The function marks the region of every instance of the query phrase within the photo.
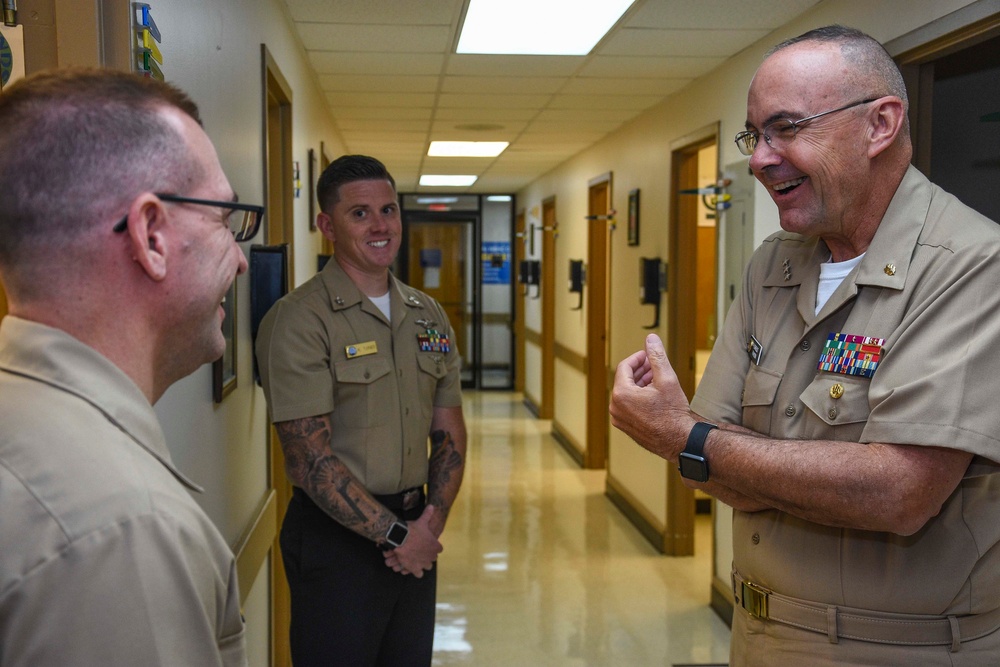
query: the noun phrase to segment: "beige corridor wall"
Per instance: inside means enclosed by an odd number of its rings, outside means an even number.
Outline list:
[[[568,275],[563,247],[573,248],[574,253],[586,252],[586,229],[580,222],[586,208],[588,179],[610,171],[613,175],[613,207],[621,213],[627,210],[627,192],[638,187],[641,191],[641,245],[628,247],[623,219],[612,234],[612,252],[610,356],[612,365],[642,346],[652,308],[638,304],[638,265],[640,257],[668,257],[669,194],[671,149],[683,138],[716,124],[720,127],[719,165],[744,161],[731,139],[744,126],[747,87],[766,50],[777,42],[818,26],[837,22],[857,27],[885,42],[917,30],[952,13],[958,13],[939,22],[954,28],[1000,10],[995,0],[976,2],[965,0],[829,0],[731,58],[713,72],[696,81],[519,192],[518,203],[528,211],[546,197],[556,196],[561,221],[557,252],[556,285],[564,285]],[[666,463],[638,447],[614,428],[610,434],[608,474],[623,485],[651,522],[663,525],[666,515]],[[556,342],[582,355],[586,352],[578,321],[580,314],[556,307]],[[758,185],[755,197],[755,245],[778,228],[776,211],[767,194]],[[584,404],[571,387],[556,385],[555,411],[561,421],[584,423]],[[563,383],[582,385],[586,381],[580,372],[572,371],[556,376]],[[537,368],[528,366],[526,384],[532,386]],[[656,333],[664,337],[668,326],[663,317]],[[661,307],[667,312],[669,293]]]
[[[217,147],[224,170],[242,201],[259,204],[264,202],[261,82],[261,44],[265,43],[293,92],[293,158],[301,163],[304,177],[308,151],[324,141],[331,158],[343,151],[314,76],[308,71],[305,53],[297,43],[282,0],[160,0],[151,4],[153,15],[162,34],[165,78],[188,92],[200,107],[205,129]],[[235,543],[251,521],[267,488],[266,403],[252,379],[249,279],[246,274],[237,279],[237,388],[217,406],[212,401],[211,367],[206,365],[171,389],[156,405],[172,455],[180,469],[206,489],[196,497],[231,544]],[[245,608],[252,665],[269,665],[267,568],[258,576]],[[315,268],[314,258],[320,247],[319,235],[309,231],[307,189],[303,187],[303,196],[294,202],[295,236],[297,263],[294,283],[302,283]]]

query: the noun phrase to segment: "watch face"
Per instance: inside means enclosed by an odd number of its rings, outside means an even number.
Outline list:
[[[386,536],[386,541],[393,546],[397,547],[401,545],[408,535],[408,528],[404,525],[397,522],[391,526]]]
[[[682,452],[679,456],[679,470],[682,477],[699,482],[704,482],[708,481],[708,467],[707,462],[704,457]]]

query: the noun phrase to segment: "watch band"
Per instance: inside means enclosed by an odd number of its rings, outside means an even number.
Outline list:
[[[707,437],[710,431],[718,428],[716,425],[705,422],[697,422],[692,429],[688,436],[684,452],[689,454],[693,454],[700,457],[704,456],[703,452]]]
[[[682,477],[701,483],[707,482],[709,478],[709,467],[708,462],[704,455],[704,446],[709,432],[718,426],[704,422],[697,422],[689,434],[685,448],[678,456],[678,469]]]

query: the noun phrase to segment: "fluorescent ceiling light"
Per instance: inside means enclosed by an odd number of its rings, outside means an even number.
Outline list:
[[[508,147],[509,142],[467,141],[432,141],[427,154],[429,156],[460,157],[496,157]]]
[[[603,0],[581,4],[579,0],[470,0],[456,52],[462,54],[587,55],[635,1],[633,0]]]
[[[493,195],[487,197],[487,201],[494,202],[508,202],[512,200],[512,197],[509,195]]]
[[[418,204],[450,204],[459,202],[457,197],[420,197],[418,196],[416,200]]]
[[[477,176],[473,175],[420,175],[419,185],[424,186],[447,186],[458,187],[471,186],[477,180]]]

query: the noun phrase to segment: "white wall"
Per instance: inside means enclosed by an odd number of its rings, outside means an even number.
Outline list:
[[[613,174],[613,208],[620,212],[618,229],[612,234],[611,325],[609,345],[612,365],[642,346],[646,331],[641,327],[649,321],[649,309],[637,303],[638,257],[668,257],[669,194],[671,149],[683,138],[717,123],[720,129],[719,164],[726,165],[745,160],[731,140],[745,123],[746,93],[753,75],[767,49],[779,41],[825,24],[842,23],[863,29],[882,41],[895,39],[962,8],[974,5],[956,18],[959,25],[1000,9],[994,0],[973,3],[968,0],[919,0],[871,2],[867,0],[829,0],[728,60],[715,71],[693,83],[589,149],[519,191],[517,202],[529,212],[546,197],[557,196],[560,231],[557,250],[557,271],[565,261],[568,249],[578,257],[586,247],[586,228],[579,222],[586,209],[588,180],[610,170]],[[614,428],[610,436],[608,471],[655,519],[665,521],[666,463],[641,449]],[[581,385],[586,381],[579,372],[557,374],[555,411],[560,420],[583,418],[574,390],[558,382]],[[585,346],[580,336],[579,315],[559,306],[557,289],[556,341],[582,353]],[[759,186],[756,190],[754,244],[778,228],[777,213],[767,194]],[[640,246],[627,247],[624,214],[627,209],[627,193],[636,187],[641,190]],[[529,365],[526,370],[526,387],[538,386],[537,367]],[[668,324],[663,317],[658,334],[665,336]]]
[[[200,108],[206,131],[216,145],[224,171],[243,202],[264,203],[263,182],[261,44],[265,43],[293,92],[293,154],[302,167],[303,190],[294,204],[296,257],[295,284],[303,282],[316,268],[313,258],[320,248],[320,238],[308,225],[307,151],[324,141],[331,158],[342,153],[342,144],[336,134],[322,95],[296,40],[281,0],[160,0],[152,4],[152,14],[163,36],[164,77],[190,94]],[[267,490],[266,402],[252,380],[248,275],[237,279],[237,388],[217,406],[212,401],[211,367],[207,365],[171,388],[155,407],[163,426],[172,455],[179,468],[207,490],[196,498],[232,545],[248,526]],[[269,656],[266,566],[255,583],[245,609],[252,664],[266,664]]]

